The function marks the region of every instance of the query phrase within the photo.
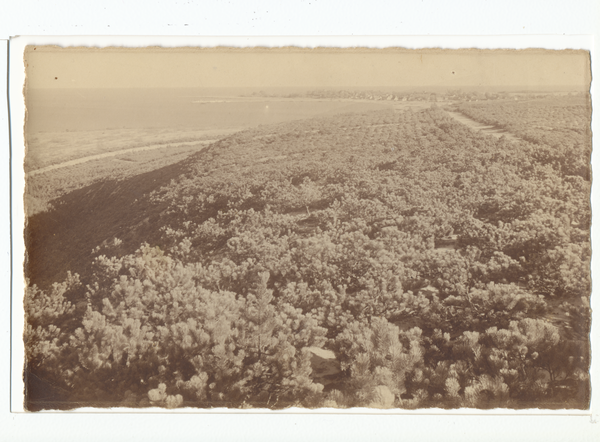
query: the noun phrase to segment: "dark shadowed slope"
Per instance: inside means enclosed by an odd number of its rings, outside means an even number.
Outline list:
[[[25,274],[31,283],[42,287],[63,279],[67,271],[79,273],[90,263],[92,249],[107,240],[121,239],[125,248],[129,245],[133,247],[132,251],[143,242],[148,231],[148,227],[161,210],[161,206],[147,207],[142,203],[144,195],[168,183],[181,174],[185,166],[185,160],[169,166],[122,180],[107,180],[72,192],[54,201],[57,209],[35,215],[29,219],[25,231],[25,243],[28,257],[25,266]]]

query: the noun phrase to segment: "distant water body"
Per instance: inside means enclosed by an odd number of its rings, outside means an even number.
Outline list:
[[[29,90],[26,99],[28,114],[28,132],[50,132],[154,128],[217,129],[246,127],[348,112],[364,111],[389,108],[391,104],[384,102],[361,102],[318,100],[288,100],[252,97],[240,97],[240,92],[235,90],[183,89],[170,88],[166,89],[37,89]]]

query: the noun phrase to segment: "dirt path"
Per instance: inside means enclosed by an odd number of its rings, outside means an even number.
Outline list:
[[[198,145],[208,145],[217,141],[218,140],[202,140],[200,141],[196,141],[173,143],[166,143],[113,151],[100,154],[96,154],[60,163],[34,170],[26,173],[27,178],[33,176],[57,169],[70,166],[76,165],[90,161],[136,152],[144,151],[162,148]]]
[[[479,131],[486,134],[494,136],[497,138],[504,137],[511,141],[521,141],[519,138],[508,132],[498,128],[494,126],[488,126],[471,119],[468,117],[458,112],[446,111],[449,115],[459,122],[471,128]]]

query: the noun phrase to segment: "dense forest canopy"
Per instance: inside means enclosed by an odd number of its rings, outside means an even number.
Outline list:
[[[53,272],[67,276],[53,284],[36,280],[33,271],[26,297],[27,329],[25,333],[28,371],[60,388],[61,406],[268,407],[434,407],[587,408],[589,404],[590,249],[590,109],[586,102],[561,107],[542,100],[529,102],[464,103],[457,110],[478,121],[504,128],[524,141],[514,142],[485,135],[460,124],[436,105],[426,111],[374,111],[262,126],[230,135],[182,162],[171,180],[130,200],[130,219],[84,250],[72,251],[75,261],[58,260]],[[316,371],[315,360],[329,363],[330,373]]]

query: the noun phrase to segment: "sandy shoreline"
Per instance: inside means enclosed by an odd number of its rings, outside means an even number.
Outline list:
[[[108,152],[101,154],[92,155],[72,160],[67,161],[31,171],[26,173],[26,177],[31,177],[57,169],[76,165],[91,161],[130,153],[139,152],[168,147],[177,147],[199,145],[208,145],[218,140],[204,140],[200,141],[194,141],[177,143],[161,144],[140,147]]]
[[[230,128],[228,129],[180,130],[172,129],[111,129],[90,131],[68,132],[41,132],[30,134],[27,138],[27,147],[24,166],[26,174],[30,176],[58,168],[76,164],[94,159],[117,155],[124,153],[175,146],[206,144],[229,134],[239,131],[244,128]]]

